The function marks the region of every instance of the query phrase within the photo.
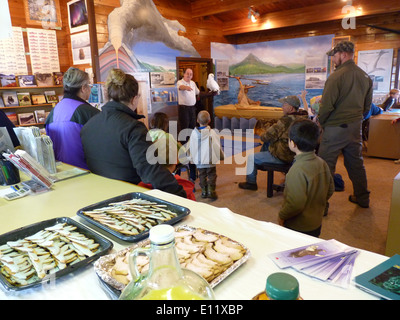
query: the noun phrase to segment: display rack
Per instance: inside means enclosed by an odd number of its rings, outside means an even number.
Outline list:
[[[43,110],[49,113],[56,103],[40,103],[38,104],[34,104],[14,106],[5,106],[0,108],[4,112],[7,114],[11,112],[15,113],[15,119],[9,119],[17,126],[36,126],[43,127],[45,122],[45,121],[38,122],[35,117],[35,122],[30,122],[26,124],[21,124],[19,121],[19,114],[28,113],[33,113],[35,116],[35,111],[39,110]],[[21,93],[28,92],[31,96],[37,94],[43,94],[43,96],[45,91],[54,90],[57,96],[63,95],[63,85],[54,85],[52,86],[20,87],[0,87],[0,95],[2,96],[4,92],[12,92]]]

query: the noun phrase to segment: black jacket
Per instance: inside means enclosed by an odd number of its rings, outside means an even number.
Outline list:
[[[173,176],[166,168],[159,164],[150,165],[146,158],[146,154],[147,148],[151,145],[151,141],[146,140],[147,129],[143,123],[137,120],[144,117],[129,109],[126,105],[113,101],[111,101],[102,107],[102,112],[91,118],[83,127],[81,131],[81,138],[87,163],[90,171],[96,174],[110,178],[126,181],[132,183],[137,184],[141,181],[152,184],[153,187],[179,196],[186,197],[186,193]]]

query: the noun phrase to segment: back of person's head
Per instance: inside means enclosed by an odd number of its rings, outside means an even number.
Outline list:
[[[291,125],[289,129],[289,139],[293,141],[296,145],[299,150],[303,152],[307,152],[315,150],[319,142],[320,133],[320,129],[318,125],[314,122],[308,119],[296,119]]]
[[[68,94],[77,95],[81,88],[85,85],[89,84],[90,81],[88,73],[85,72],[79,69],[72,67],[70,67],[65,73],[63,76],[63,80],[64,94]]]
[[[106,87],[108,95],[108,98],[113,100],[117,102],[123,102],[127,103],[131,101],[135,97],[138,95],[138,90],[139,88],[137,80],[131,75],[126,73],[119,69],[112,69],[109,73],[106,82]]]
[[[162,112],[156,112],[151,120],[150,124],[150,128],[153,129],[161,129],[165,131],[169,130],[168,129],[169,124],[169,120],[168,115]]]
[[[207,111],[203,110],[201,111],[200,111],[197,117],[197,119],[198,123],[202,126],[208,125],[208,124],[210,121],[211,120],[210,115]]]
[[[400,93],[400,90],[398,89],[391,89],[389,93],[391,95],[396,95]]]

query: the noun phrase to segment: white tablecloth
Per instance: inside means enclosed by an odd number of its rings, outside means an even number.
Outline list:
[[[275,224],[256,220],[236,214],[226,208],[219,208],[206,204],[185,199],[157,190],[152,190],[147,193],[157,197],[188,207],[192,213],[179,223],[205,229],[222,234],[242,243],[251,251],[251,256],[240,268],[235,271],[214,289],[215,294],[217,299],[226,300],[248,300],[264,289],[266,279],[269,274],[280,271],[288,272],[298,279],[300,286],[300,293],[303,299],[307,300],[314,299],[376,299],[376,297],[359,290],[352,283],[348,290],[325,283],[290,269],[280,270],[267,255],[271,253],[307,245],[321,241],[321,239],[316,238],[292,231]],[[110,299],[102,287],[91,263],[89,266],[57,280],[53,283],[18,292],[8,292],[0,291],[0,299]],[[356,260],[353,272],[353,277],[368,270],[387,259],[388,257],[362,250]],[[114,252],[133,244],[114,241]],[[80,222],[85,222],[78,217],[74,218]],[[105,237],[110,237],[104,233]]]

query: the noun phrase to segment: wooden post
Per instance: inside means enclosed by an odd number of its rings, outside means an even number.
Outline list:
[[[99,57],[98,49],[97,34],[95,16],[94,0],[88,0],[86,1],[87,5],[88,21],[89,27],[89,34],[90,40],[91,54],[93,74],[93,83],[97,83],[98,81],[98,77],[100,76]]]

